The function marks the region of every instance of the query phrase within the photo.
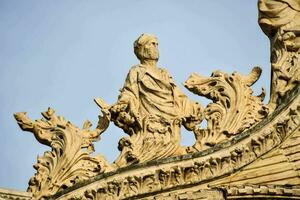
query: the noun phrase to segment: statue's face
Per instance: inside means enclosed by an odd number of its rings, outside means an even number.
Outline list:
[[[156,38],[151,38],[151,39],[146,42],[146,43],[142,48],[142,54],[144,59],[154,60],[158,60],[159,58],[158,41]]]

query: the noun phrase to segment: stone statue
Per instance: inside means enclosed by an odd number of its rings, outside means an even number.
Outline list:
[[[155,36],[148,34],[142,34],[134,43],[134,53],[140,61],[140,64],[132,67],[129,72],[116,104],[109,109],[111,114],[111,119],[116,125],[124,130],[131,138],[121,138],[119,148],[122,152],[120,156],[115,163],[119,166],[123,166],[129,163],[133,163],[157,159],[170,156],[183,154],[184,148],[180,146],[180,128],[182,124],[186,129],[191,130],[203,120],[203,109],[198,103],[194,102],[187,98],[176,84],[170,75],[167,70],[157,67],[157,63],[159,58],[158,41]]]
[[[264,105],[265,90],[263,88],[260,95],[255,96],[251,87],[260,77],[262,70],[255,66],[247,76],[236,72],[230,74],[217,70],[209,77],[194,73],[185,81],[185,87],[195,94],[212,100],[204,109],[199,103],[191,101],[180,89],[166,70],[157,66],[159,54],[157,37],[149,34],[142,34],[134,43],[134,53],[141,62],[130,69],[117,102],[110,106],[101,99],[94,99],[101,109],[97,126],[93,129],[90,121],[86,121],[81,129],[61,116],[56,115],[54,109],[50,108],[42,114],[43,118],[34,121],[27,117],[26,112],[15,113],[15,118],[22,130],[31,132],[39,142],[52,148],[38,158],[34,167],[37,172],[29,181],[28,198],[37,199],[68,199],[72,200],[103,199],[237,199],[253,198],[275,199],[300,198],[299,152],[300,138],[300,38],[300,0],[260,0],[258,5],[259,9],[259,24],[266,35],[270,38],[271,45],[272,86],[270,104]],[[129,136],[120,139],[118,148],[122,153],[112,165],[101,155],[94,155],[94,142],[98,141],[111,122],[125,131]],[[180,146],[181,134],[181,125],[195,134],[195,145],[188,147]],[[207,123],[207,127],[198,126],[204,118]],[[0,192],[0,199],[5,196]],[[133,168],[126,166],[136,164]],[[166,160],[158,159],[170,158]]]
[[[99,98],[94,100],[101,109],[97,126],[93,131],[91,121],[86,121],[81,129],[61,116],[56,116],[54,109],[50,108],[46,112],[42,112],[43,118],[34,121],[27,117],[25,112],[16,113],[15,117],[20,127],[25,131],[32,132],[39,142],[50,147],[52,151],[47,151],[34,166],[37,172],[30,180],[28,190],[33,193],[33,197],[37,199],[47,198],[75,184],[104,173],[113,171],[119,168],[139,163],[182,155],[201,151],[229,141],[236,136],[263,120],[268,114],[268,109],[263,103],[265,92],[258,96],[254,96],[251,87],[261,75],[261,69],[255,66],[247,77],[238,73],[228,74],[217,70],[209,77],[193,74],[185,83],[185,88],[196,94],[205,97],[213,101],[205,109],[198,103],[190,100],[180,89],[167,71],[156,66],[159,58],[158,41],[154,35],[142,34],[134,43],[134,53],[140,61],[138,65],[131,67],[117,102],[113,105],[109,105]],[[122,152],[112,165],[102,156],[93,154],[94,150],[93,142],[98,141],[111,122],[125,131],[129,136],[120,139],[118,149]],[[195,134],[195,145],[188,147],[181,147],[181,125]],[[105,190],[103,199],[116,199],[119,194],[120,187],[117,182],[112,182]],[[155,177],[151,175],[140,180],[128,179],[129,191],[137,192],[136,183],[143,181],[143,188],[148,181],[152,182]],[[188,182],[193,182],[200,172],[198,168],[187,167],[186,172],[191,174],[185,176]],[[172,174],[162,172],[159,176],[161,185],[167,185]],[[209,165],[219,166],[219,160],[199,163],[199,167],[205,171]],[[207,124],[207,128],[202,128],[198,126],[205,117]],[[175,177],[173,182],[179,183],[181,179]],[[176,170],[175,176],[184,172]],[[234,149],[234,155],[242,151]]]
[[[277,32],[280,27],[286,28],[291,27],[296,25],[300,25],[300,22],[295,20],[295,18],[299,17],[300,7],[300,1],[298,0],[261,0],[258,2],[259,8],[259,22],[265,34],[270,37],[274,36]]]
[[[300,0],[283,0],[279,1],[275,0],[260,0],[258,4],[259,12],[259,24],[266,35],[270,38],[271,48],[271,64],[272,70],[271,79],[271,94],[269,106],[271,111],[275,109],[280,103],[280,101],[286,93],[294,88],[300,83],[300,36]]]

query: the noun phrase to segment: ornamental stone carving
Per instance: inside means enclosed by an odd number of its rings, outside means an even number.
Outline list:
[[[263,103],[265,95],[265,91],[263,88],[261,95],[257,96],[252,95],[253,91],[250,87],[257,81],[261,73],[261,69],[258,67],[254,67],[248,76],[244,76],[236,72],[230,75],[227,74],[220,71],[215,71],[209,78],[203,77],[194,73],[190,77],[186,82],[185,85],[188,89],[194,93],[211,99],[213,102],[208,105],[204,110],[205,118],[208,122],[207,129],[201,129],[197,127],[193,130],[196,138],[196,144],[188,150],[193,151],[199,151],[225,141],[238,134],[265,118],[268,114],[268,108]]]
[[[52,148],[52,150],[45,152],[43,156],[38,158],[38,162],[33,166],[38,172],[30,179],[29,183],[28,192],[33,193],[33,198],[40,199],[50,196],[79,182],[90,178],[100,173],[111,170],[110,166],[102,156],[90,156],[90,154],[94,152],[94,147],[92,142],[99,140],[101,132],[106,125],[100,116],[99,124],[95,130],[89,130],[92,125],[89,121],[84,122],[83,129],[80,129],[70,122],[66,120],[61,116],[57,116],[51,107],[47,111],[42,113],[44,118],[39,120],[33,121],[28,118],[24,112],[16,113],[15,117],[22,130],[28,131],[33,133],[35,137],[39,142]]]
[[[192,101],[183,93],[167,70],[156,65],[159,59],[158,39],[152,34],[142,34],[134,43],[134,52],[140,63],[131,67],[116,103],[109,105],[101,97],[94,100],[101,110],[97,127],[91,131],[92,124],[87,120],[81,129],[61,116],[57,116],[52,108],[42,113],[43,118],[33,121],[27,117],[25,112],[16,113],[15,118],[22,130],[32,132],[39,142],[50,147],[51,151],[45,152],[43,156],[39,157],[34,167],[38,171],[29,181],[28,191],[23,199],[87,200],[152,199],[261,199],[300,199],[300,86],[299,82],[300,14],[300,0],[258,0],[259,24],[271,42],[271,63],[272,73],[270,101],[266,106],[263,102],[265,95],[265,88],[259,96],[254,96],[251,87],[259,78],[262,70],[255,66],[247,76],[236,72],[229,74],[219,71],[214,71],[209,78],[193,73],[185,83],[185,87],[195,94],[212,100],[205,108],[198,102]],[[102,134],[112,122],[129,136],[120,139],[117,147],[120,151],[119,157],[112,163],[108,163],[102,155],[94,155],[93,143],[99,140]],[[181,127],[195,134],[195,145],[188,147],[181,146]],[[207,127],[199,127],[204,119],[207,123]],[[0,191],[0,198],[6,197]]]
[[[212,188],[217,193],[223,190],[229,196],[243,199],[246,194],[253,195],[253,199],[267,191],[265,194],[269,199],[297,197],[300,185],[299,166],[300,151],[293,148],[300,143],[299,139],[300,131],[300,87],[281,107],[276,113],[269,116],[263,121],[259,129],[252,129],[247,131],[223,144],[220,144],[213,148],[196,153],[174,158],[167,158],[156,161],[152,161],[145,164],[141,163],[129,167],[124,171],[120,169],[113,172],[107,177],[103,175],[95,177],[93,182],[87,182],[79,188],[73,188],[71,192],[59,193],[52,199],[148,199],[154,199],[165,194],[175,194],[171,199],[178,199],[177,195],[187,190],[192,194],[200,190],[205,197]],[[290,190],[290,192],[278,194],[277,189],[272,194],[272,188],[281,188],[285,191]],[[128,180],[133,180],[133,189],[128,192]],[[243,193],[243,189],[247,188],[251,186],[249,193]],[[284,158],[286,154],[294,159]],[[292,167],[288,167],[290,162],[294,163]],[[291,183],[292,187],[285,187]],[[234,192],[236,187],[239,193]],[[223,194],[219,197],[224,199]],[[272,186],[272,182],[277,184]],[[188,199],[198,199],[195,197]],[[286,152],[289,147],[289,153]],[[285,149],[284,153],[281,149]]]
[[[158,41],[155,36],[147,34],[142,34],[134,43],[134,51],[138,59],[140,60],[140,64],[132,67],[128,74],[117,103],[110,107],[111,119],[116,125],[124,130],[130,137],[122,138],[119,143],[119,149],[122,153],[114,163],[119,167],[141,162],[173,156],[185,154],[185,149],[180,146],[180,129],[181,125],[190,130],[200,123],[203,117],[203,109],[199,104],[188,99],[178,87],[167,70],[157,67],[157,62],[159,58]]]
[[[300,83],[300,55],[299,51],[300,47],[300,4],[299,0],[259,0],[258,6],[259,10],[259,24],[266,35],[270,38],[271,48],[271,66],[272,70],[271,79],[271,97],[269,106],[273,111],[278,105],[278,101],[285,95],[287,91],[291,90]]]

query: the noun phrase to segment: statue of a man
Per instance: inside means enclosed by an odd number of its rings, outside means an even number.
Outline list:
[[[129,72],[116,104],[110,107],[111,119],[116,125],[124,130],[131,137],[121,139],[119,143],[119,149],[122,151],[120,156],[115,162],[116,165],[121,166],[156,159],[183,154],[185,150],[180,144],[180,129],[182,124],[187,130],[193,130],[202,120],[203,109],[199,104],[188,99],[176,84],[168,72],[164,69],[156,67],[159,58],[158,41],[155,36],[147,34],[142,34],[134,43],[134,53],[140,61],[140,64],[132,67]]]

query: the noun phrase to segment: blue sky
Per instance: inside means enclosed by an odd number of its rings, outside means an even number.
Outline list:
[[[40,112],[45,111],[50,106],[55,109],[57,113],[81,127],[86,118],[96,123],[99,109],[93,101],[94,97],[101,97],[111,104],[115,102],[130,67],[138,63],[133,53],[133,42],[142,33],[153,33],[159,38],[160,58],[159,65],[168,69],[182,89],[189,97],[206,105],[208,101],[189,92],[181,85],[193,71],[208,77],[214,70],[221,70],[230,73],[237,71],[243,74],[249,73],[253,66],[262,66],[263,73],[260,79],[253,87],[256,94],[260,93],[261,87],[265,87],[268,94],[270,79],[269,48],[269,40],[260,29],[257,23],[257,0],[217,0],[213,1],[197,0],[151,0],[106,1],[86,0],[41,1],[35,0],[20,1],[14,0],[0,0],[0,7],[0,128],[1,137],[0,142],[1,159],[0,172],[0,187],[26,190],[28,181],[35,172],[32,166],[36,161],[36,157],[49,148],[38,143],[31,133],[22,131],[17,125],[13,117],[14,112],[27,111],[32,120],[40,118]],[[96,153],[101,153],[111,162],[118,156],[117,144],[119,139],[125,135],[120,129],[111,124],[110,128],[102,136],[101,141],[96,143]],[[194,139],[192,133],[183,130],[183,145],[191,145]],[[267,95],[265,104],[270,96]]]

